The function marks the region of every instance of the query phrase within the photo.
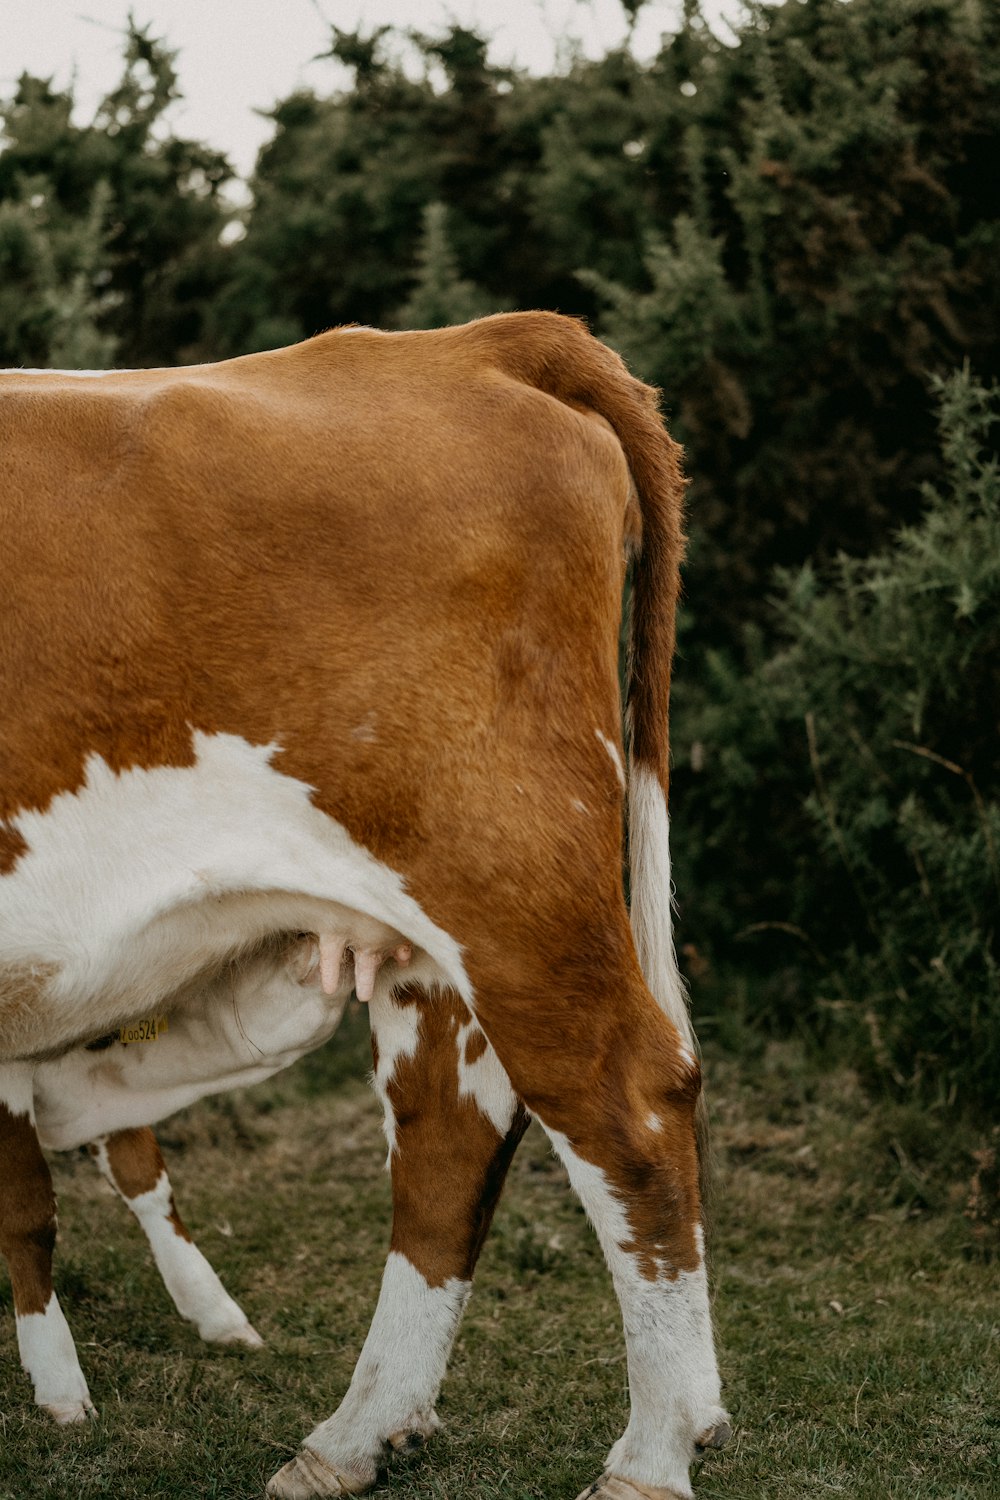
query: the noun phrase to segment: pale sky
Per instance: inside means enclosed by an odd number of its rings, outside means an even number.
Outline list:
[[[224,149],[243,176],[251,171],[258,148],[270,133],[270,124],[255,114],[304,84],[324,93],[343,85],[347,76],[330,62],[309,61],[329,46],[329,33],[322,17],[347,30],[390,24],[440,33],[451,21],[472,25],[494,39],[491,55],[498,64],[513,63],[537,72],[552,70],[574,45],[586,55],[598,57],[623,39],[627,27],[619,0],[0,0],[0,97],[9,97],[22,70],[53,78],[57,86],[66,87],[76,74],[77,117],[85,121],[121,74],[121,35],[129,9],[179,52],[178,68],[185,99],[173,111],[169,122],[175,131]],[[683,0],[648,0],[640,15],[633,48],[641,58],[655,55],[661,34],[674,29]],[[741,0],[707,0],[703,10],[726,36],[726,20],[742,13]]]

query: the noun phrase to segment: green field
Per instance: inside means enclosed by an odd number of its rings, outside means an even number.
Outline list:
[[[961,1213],[973,1168],[964,1139],[952,1143],[950,1171],[922,1165],[943,1155],[934,1119],[892,1105],[871,1106],[849,1073],[816,1073],[792,1044],[756,1045],[750,1058],[709,1050],[717,1183],[713,1233],[717,1321],[726,1396],[737,1425],[734,1442],[702,1466],[694,1484],[700,1500],[798,1500],[810,1496],[849,1496],[853,1500],[995,1500],[1000,1493],[1000,1304],[997,1273]],[[364,1019],[355,1015],[329,1047],[261,1090],[210,1100],[164,1126],[161,1135],[182,1212],[200,1244],[267,1341],[265,1352],[243,1353],[205,1347],[170,1307],[139,1233],[83,1154],[56,1159],[61,1229],[57,1282],[100,1415],[90,1427],[59,1430],[35,1413],[17,1358],[8,1284],[0,1284],[3,1455],[0,1459],[0,1500],[251,1499],[314,1423],[332,1410],[349,1379],[376,1297],[391,1209],[378,1112],[366,1085]],[[393,1467],[381,1492],[414,1500],[571,1500],[600,1470],[604,1453],[626,1420],[625,1366],[616,1305],[595,1241],[541,1132],[533,1127],[522,1148],[485,1253],[439,1409],[444,1428],[429,1450]]]

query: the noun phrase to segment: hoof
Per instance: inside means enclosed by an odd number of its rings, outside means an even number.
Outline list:
[[[206,1342],[230,1346],[237,1345],[250,1349],[258,1349],[264,1347],[264,1340],[248,1321],[238,1327],[218,1332],[204,1332],[200,1335]]]
[[[732,1429],[728,1420],[723,1419],[717,1423],[715,1427],[707,1430],[696,1439],[696,1448],[699,1453],[708,1450],[722,1449],[732,1436]]]
[[[325,1500],[329,1497],[361,1494],[370,1487],[369,1481],[329,1465],[311,1449],[303,1448],[296,1456],[272,1477],[265,1491],[270,1500]]]
[[[404,1456],[420,1450],[440,1429],[440,1421],[433,1409],[422,1408],[411,1413],[402,1428],[388,1435],[385,1441],[394,1454]]]
[[[89,1402],[75,1401],[45,1403],[41,1409],[49,1415],[57,1424],[62,1425],[85,1422],[96,1416],[95,1408]]]
[[[577,1500],[610,1500],[686,1500],[677,1491],[662,1487],[648,1486],[636,1481],[609,1475],[605,1475],[593,1485],[580,1494]]]
[[[427,1437],[423,1432],[412,1430],[392,1433],[386,1441],[395,1454],[404,1456],[419,1450],[426,1445]]]

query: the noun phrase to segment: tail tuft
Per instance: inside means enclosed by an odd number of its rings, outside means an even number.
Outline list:
[[[656,773],[633,756],[629,777],[629,861],[631,892],[631,925],[639,963],[651,993],[676,1026],[686,1047],[696,1056],[696,1043],[689,1012],[686,991],[677,963],[672,931],[672,887],[669,842],[669,816],[663,790]]]

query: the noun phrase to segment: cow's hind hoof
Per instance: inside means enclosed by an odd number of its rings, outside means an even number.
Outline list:
[[[325,1500],[329,1497],[361,1494],[370,1487],[370,1481],[329,1465],[311,1449],[303,1448],[295,1457],[273,1476],[267,1486],[266,1493],[270,1500]]]
[[[675,1490],[662,1487],[648,1486],[632,1480],[606,1474],[594,1484],[580,1494],[577,1500],[685,1500]]]
[[[264,1340],[257,1331],[247,1320],[242,1325],[219,1332],[202,1333],[201,1337],[207,1342],[214,1343],[218,1345],[251,1349],[259,1349],[264,1347]]]
[[[696,1440],[696,1448],[699,1453],[708,1450],[721,1449],[730,1439],[732,1435],[732,1429],[730,1423],[724,1419],[719,1421],[716,1425],[699,1436]]]
[[[66,1425],[85,1422],[96,1416],[95,1408],[88,1402],[78,1401],[45,1403],[41,1409],[59,1425]]]

